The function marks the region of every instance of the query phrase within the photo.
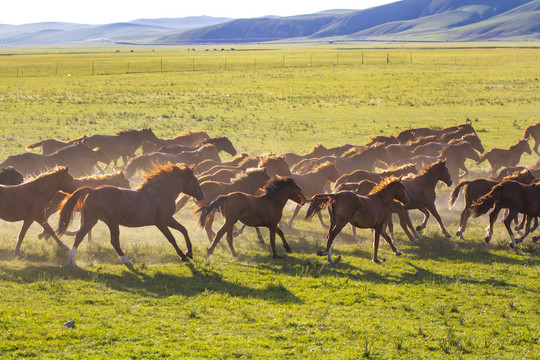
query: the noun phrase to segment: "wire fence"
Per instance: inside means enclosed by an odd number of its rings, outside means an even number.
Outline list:
[[[250,52],[219,49],[207,51],[185,51],[181,54],[169,55],[165,52],[164,56],[154,52],[114,54],[58,54],[28,54],[0,56],[0,78],[25,77],[79,76],[171,72],[257,70],[284,68],[388,65],[398,65],[496,65],[537,64],[540,49],[532,48],[525,51],[491,51],[483,49],[476,51],[455,49],[454,51],[428,50],[364,50],[310,53],[306,51],[297,53],[281,53],[263,54],[259,51]]]

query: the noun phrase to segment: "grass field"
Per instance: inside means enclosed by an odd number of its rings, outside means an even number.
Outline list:
[[[132,270],[122,266],[109,242],[107,229],[99,223],[94,234],[96,244],[83,243],[77,255],[79,270],[65,266],[66,257],[53,243],[37,240],[38,227],[34,224],[23,243],[24,259],[16,259],[12,254],[20,224],[2,223],[0,238],[0,358],[62,358],[71,359],[134,358],[242,358],[431,359],[435,358],[534,359],[540,358],[540,246],[527,241],[514,251],[507,246],[507,235],[498,222],[492,244],[483,243],[485,217],[471,221],[465,240],[445,239],[431,219],[420,246],[412,246],[398,229],[397,243],[404,256],[395,258],[384,243],[379,252],[388,260],[381,265],[371,263],[371,232],[361,231],[362,243],[353,242],[348,227],[338,238],[333,251],[343,256],[342,262],[331,265],[314,254],[325,245],[324,233],[317,222],[296,221],[297,230],[285,232],[295,252],[279,260],[271,260],[269,246],[258,244],[253,230],[234,240],[240,257],[232,258],[226,246],[219,246],[209,259],[205,254],[206,237],[197,227],[190,208],[177,215],[193,237],[196,258],[189,264],[181,263],[157,228],[121,229],[121,241],[128,257],[137,264]],[[540,120],[540,72],[538,43],[517,47],[426,48],[420,45],[377,49],[364,45],[278,47],[209,52],[198,47],[195,64],[207,64],[207,68],[189,68],[195,55],[186,49],[162,48],[115,52],[113,48],[69,49],[5,49],[0,57],[0,153],[3,157],[22,152],[27,144],[46,137],[66,139],[86,134],[110,133],[127,128],[151,127],[158,136],[170,137],[187,129],[206,130],[212,136],[227,135],[241,152],[308,152],[316,142],[329,146],[367,143],[370,135],[394,133],[416,126],[444,127],[471,120],[486,148],[509,146],[522,135],[525,127]],[[449,211],[446,205],[450,188],[440,188],[439,201],[444,223],[452,234],[456,231],[461,204]],[[474,176],[487,176],[487,166],[470,164]],[[97,67],[107,62],[118,65],[113,75]],[[536,156],[523,156],[522,164],[534,164]],[[67,320],[76,320],[75,330],[61,326]],[[419,213],[412,212],[414,224],[421,220]],[[163,57],[165,71],[156,70]],[[173,69],[166,64],[186,64]]]

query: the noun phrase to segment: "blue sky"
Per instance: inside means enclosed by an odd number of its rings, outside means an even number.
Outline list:
[[[159,18],[166,17],[170,18],[205,15],[217,17],[245,18],[272,15],[287,16],[312,13],[332,9],[363,9],[397,1],[398,0],[363,0],[359,1],[343,0],[324,1],[320,0],[304,1],[278,0],[265,1],[263,7],[260,1],[232,0],[153,0],[149,1],[133,0],[84,0],[4,0],[2,4],[0,14],[0,24],[21,24],[38,22],[55,21],[91,24],[102,24],[116,22],[129,21],[141,18]]]

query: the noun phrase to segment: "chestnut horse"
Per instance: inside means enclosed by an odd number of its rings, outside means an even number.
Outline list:
[[[493,225],[496,220],[500,210],[505,208],[510,210],[504,220],[505,226],[510,237],[510,246],[514,247],[516,242],[521,242],[528,233],[528,231],[517,241],[511,229],[511,224],[518,214],[522,213],[529,216],[528,226],[530,223],[530,219],[540,215],[540,184],[526,185],[516,181],[510,180],[505,180],[493,187],[491,191],[476,201],[471,207],[471,213],[473,217],[477,217],[486,213],[493,207],[493,211],[489,214],[489,225],[486,231],[485,241],[490,242],[493,232]]]
[[[439,136],[459,130],[466,130],[467,133],[475,133],[474,129],[470,123],[464,123],[466,124],[461,124],[442,129],[425,128],[418,128],[408,129],[401,132],[396,136],[397,140],[402,144],[406,144],[414,141],[421,137],[429,136],[434,135],[439,135]]]
[[[374,243],[373,262],[378,263],[382,262],[378,259],[378,254],[379,239],[381,234],[397,256],[402,254],[394,245],[385,230],[385,225],[389,219],[390,209],[394,199],[403,203],[407,202],[408,198],[403,185],[399,179],[392,178],[388,178],[372,190],[370,194],[366,196],[357,195],[356,193],[347,191],[331,194],[317,194],[312,199],[306,217],[309,218],[328,206],[330,215],[330,226],[327,236],[327,241],[326,250],[317,252],[317,255],[322,256],[326,255],[329,262],[334,263],[332,256],[332,247],[334,239],[339,233],[345,225],[349,223],[355,227],[364,228],[371,228],[375,230],[374,237]]]
[[[314,158],[318,158],[330,155],[330,153],[327,148],[320,144],[316,144],[309,153],[303,155],[299,155],[294,153],[288,153],[282,154],[286,161],[291,167],[295,164],[305,159]]]
[[[533,138],[535,142],[535,144],[533,148],[534,152],[540,155],[538,151],[538,147],[540,143],[540,122],[535,124],[527,127],[524,132],[523,138],[526,139]]]
[[[77,142],[84,140],[88,136],[84,135],[82,136],[65,142],[55,139],[46,139],[29,145],[25,148],[28,150],[41,147],[42,149],[42,155],[48,155],[52,154],[61,149],[67,146],[72,145]]]
[[[253,227],[265,227],[269,228],[270,236],[270,242],[273,258],[279,258],[275,248],[275,238],[276,232],[280,237],[286,252],[290,253],[292,250],[285,238],[283,232],[278,226],[280,220],[282,216],[283,208],[289,199],[299,204],[305,203],[306,199],[303,195],[300,188],[291,177],[274,179],[265,185],[262,195],[256,196],[238,192],[220,196],[208,205],[204,206],[197,210],[200,214],[199,223],[201,227],[205,226],[207,221],[218,209],[225,219],[225,223],[217,233],[212,243],[207,249],[209,255],[213,254],[214,249],[222,237],[226,234],[228,243],[233,256],[237,256],[233,244],[233,232],[235,223],[240,221],[245,225]]]
[[[207,144],[214,145],[217,151],[219,152],[223,151],[228,153],[232,156],[236,156],[237,152],[232,143],[228,137],[223,136],[221,137],[211,138],[204,140],[196,146],[180,145],[169,145],[161,148],[157,151],[167,153],[176,154],[187,151],[194,151],[202,146]]]
[[[515,144],[511,146],[507,149],[493,148],[482,156],[477,163],[478,165],[487,159],[491,166],[491,174],[496,175],[497,170],[502,167],[510,167],[517,166],[523,153],[531,154],[532,151],[526,139],[520,139]]]
[[[357,170],[351,173],[343,175],[336,180],[334,184],[334,191],[340,191],[335,189],[341,184],[346,183],[359,182],[363,180],[369,180],[375,183],[379,183],[381,181],[386,177],[390,177],[392,176],[397,177],[404,176],[410,174],[417,174],[418,172],[414,164],[406,164],[399,167],[393,167],[383,171],[380,173],[376,173],[364,170]]]
[[[210,138],[205,131],[191,130],[187,130],[172,139],[168,139],[158,138],[156,139],[143,141],[142,146],[143,155],[144,154],[155,152],[159,150],[160,148],[172,145],[177,145],[196,146],[200,145],[203,141]]]
[[[459,192],[463,192],[465,202],[465,206],[461,214],[459,230],[455,234],[461,239],[463,239],[463,234],[465,230],[468,219],[471,214],[471,207],[477,200],[491,191],[493,187],[499,184],[502,180],[491,180],[480,178],[479,178],[468,181],[462,181],[455,187],[450,196],[449,207],[452,208],[459,196]],[[513,180],[526,184],[531,183],[535,178],[529,170],[525,169],[520,172],[516,172],[503,180]]]
[[[110,231],[111,243],[125,265],[132,266],[133,264],[125,255],[120,246],[119,233],[119,226],[138,227],[154,225],[159,229],[172,245],[182,260],[187,262],[192,256],[192,245],[186,228],[173,218],[176,197],[182,192],[192,196],[200,200],[204,196],[191,167],[181,164],[174,164],[167,163],[146,175],[144,180],[137,190],[133,190],[109,186],[101,186],[95,189],[88,187],[80,188],[64,200],[60,207],[58,234],[64,234],[72,220],[73,214],[77,209],[81,209],[81,225],[75,237],[74,244],[68,259],[69,264],[76,266],[75,255],[78,247],[86,235],[95,225],[100,220],[106,224]],[[187,254],[182,253],[168,227],[179,230],[184,237],[187,245]]]
[[[74,191],[73,178],[69,173],[67,167],[61,167],[50,171],[19,185],[7,186],[0,186],[0,219],[11,222],[24,221],[18,236],[15,251],[15,255],[22,256],[20,249],[23,240],[28,229],[33,222],[37,221],[49,235],[51,235],[59,246],[66,251],[70,249],[58,238],[49,224],[45,215],[45,208],[55,194],[59,191],[63,191],[68,193]]]

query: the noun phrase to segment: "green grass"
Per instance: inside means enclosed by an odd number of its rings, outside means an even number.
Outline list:
[[[361,230],[362,243],[353,243],[349,227],[338,237],[333,251],[344,258],[333,266],[314,254],[325,245],[324,232],[316,221],[297,221],[297,230],[285,233],[295,252],[280,260],[271,260],[269,246],[258,244],[252,229],[234,241],[239,257],[232,258],[226,245],[217,247],[214,257],[205,256],[206,236],[197,228],[191,206],[177,216],[193,237],[195,261],[183,264],[157,228],[121,229],[121,242],[128,257],[136,263],[133,271],[123,266],[110,245],[106,227],[99,223],[94,232],[95,245],[83,242],[77,256],[79,270],[65,266],[66,257],[53,243],[37,240],[38,226],[33,224],[21,248],[27,257],[17,260],[12,254],[20,224],[3,223],[0,234],[0,358],[253,358],[366,359],[397,358],[537,359],[540,353],[539,246],[528,241],[511,251],[505,231],[498,222],[491,245],[483,242],[485,218],[472,220],[465,234],[467,240],[444,239],[431,218],[420,247],[409,243],[400,229],[396,230],[401,257],[395,257],[384,243],[379,252],[387,261],[381,265],[371,263],[371,232]],[[339,65],[296,66],[234,69],[233,63],[256,57],[259,65],[285,56],[335,58],[335,49],[300,47],[275,48],[265,51],[247,50],[227,53],[229,70],[153,72],[93,76],[83,73],[4,77],[0,81],[0,152],[4,157],[24,151],[25,145],[45,137],[67,139],[85,134],[112,133],[121,129],[151,126],[158,136],[170,137],[186,129],[206,130],[213,136],[227,135],[239,149],[250,153],[295,151],[301,154],[318,142],[328,146],[367,143],[370,135],[393,133],[414,126],[446,127],[471,119],[486,147],[507,147],[522,135],[525,127],[538,121],[540,100],[537,48],[413,49],[413,65],[407,63],[410,49],[400,49],[404,62],[385,65],[386,50],[379,49],[381,64],[346,63],[347,56],[358,58],[362,49],[341,49]],[[13,66],[14,56],[21,66],[30,63],[37,69],[57,55],[29,49],[17,55],[0,57],[0,69]],[[460,203],[452,211],[445,209],[450,189],[440,188],[439,199],[443,221],[452,234],[457,227]],[[188,53],[168,48],[135,56],[179,59]],[[87,54],[61,54],[63,60],[85,68],[91,56]],[[222,63],[224,54],[205,53],[208,63]],[[470,165],[474,175],[487,176],[487,165]],[[106,62],[118,54],[95,50]],[[75,330],[61,326],[67,320],[76,320]],[[524,156],[522,164],[532,164],[537,156]],[[418,213],[413,213],[414,224],[422,220]],[[182,248],[186,248],[180,234],[175,232]]]

